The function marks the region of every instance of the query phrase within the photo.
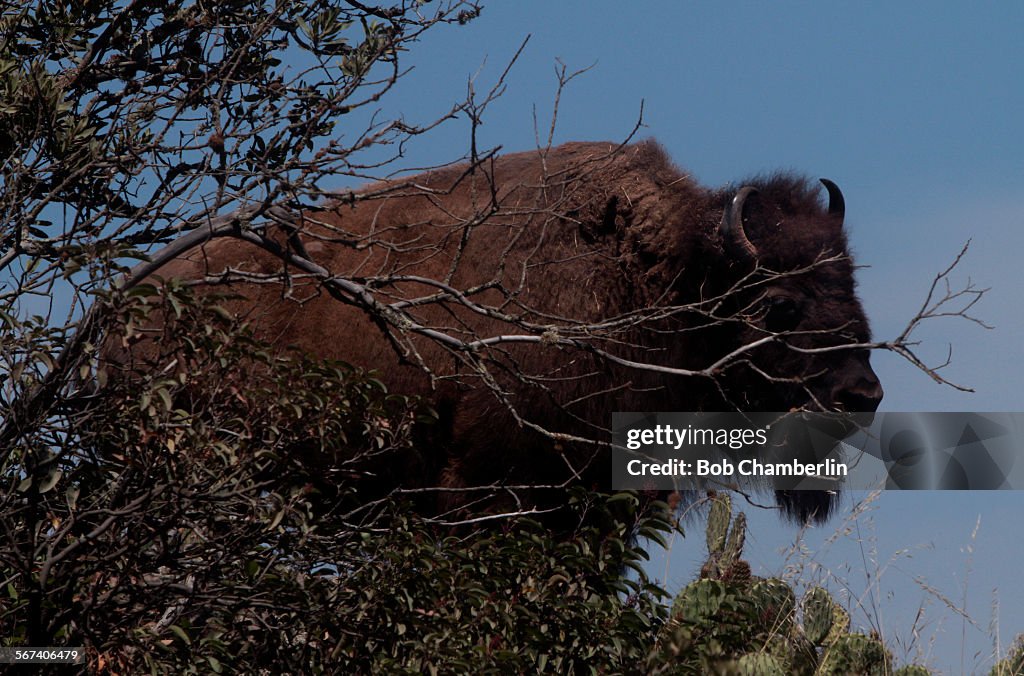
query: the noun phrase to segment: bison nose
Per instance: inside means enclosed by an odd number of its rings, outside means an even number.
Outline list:
[[[871,376],[860,379],[855,385],[838,389],[833,394],[833,401],[837,408],[849,412],[872,412],[876,411],[884,395],[883,389],[877,378],[872,373]]]

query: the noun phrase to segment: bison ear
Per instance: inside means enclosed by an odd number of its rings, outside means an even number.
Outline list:
[[[837,217],[840,225],[842,227],[845,211],[845,201],[842,192],[836,183],[826,178],[821,178],[820,181],[827,190],[829,197],[828,213]]]
[[[739,255],[744,258],[754,260],[758,259],[758,252],[756,248],[750,241],[745,231],[743,223],[743,215],[744,205],[748,197],[758,193],[757,187],[745,186],[738,191],[725,208],[720,226],[720,232],[727,245],[731,244],[735,246]]]

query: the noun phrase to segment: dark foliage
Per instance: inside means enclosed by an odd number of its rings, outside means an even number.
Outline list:
[[[604,498],[578,491],[572,501],[575,513],[604,512],[609,531],[582,527],[569,538],[557,538],[534,522],[519,518],[483,532],[453,532],[420,519],[399,496],[382,495],[370,470],[414,452],[409,442],[412,406],[406,399],[388,396],[378,381],[343,364],[276,358],[205,297],[198,305],[185,289],[139,287],[126,302],[109,308],[127,341],[154,307],[169,316],[162,339],[174,345],[180,368],[142,380],[97,374],[97,391],[67,409],[53,427],[64,434],[59,449],[37,438],[4,457],[0,570],[8,602],[0,613],[0,632],[8,645],[85,645],[93,669],[117,673],[216,670],[251,674],[272,664],[278,673],[335,673],[443,670],[572,670],[602,664],[612,672],[644,653],[663,615],[659,592],[637,567],[644,554],[633,541],[672,529],[663,510],[638,519],[635,497]],[[638,582],[621,578],[627,567],[638,571]]]

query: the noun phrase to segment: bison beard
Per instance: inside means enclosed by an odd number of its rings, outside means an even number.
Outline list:
[[[520,153],[377,185],[296,217],[264,237],[216,237],[165,264],[158,273],[162,278],[204,279],[240,296],[225,305],[252,324],[257,334],[282,350],[292,347],[374,370],[392,392],[425,397],[441,415],[422,430],[423,458],[400,481],[407,487],[561,486],[571,481],[606,488],[610,478],[608,449],[581,440],[607,441],[612,411],[842,410],[875,411],[883,393],[868,360],[869,327],[858,298],[843,228],[844,202],[837,185],[823,179],[829,203],[821,205],[817,183],[782,174],[748,181],[742,188],[705,189],[672,165],[655,141],[622,147],[607,143],[571,143],[543,152]],[[557,506],[565,491],[538,488],[494,492],[487,508],[466,492],[440,491],[431,511],[452,516],[473,500],[473,510]],[[777,502],[794,520],[826,519],[835,504],[835,494],[780,491]],[[107,354],[121,362],[147,349],[140,345],[129,355]]]

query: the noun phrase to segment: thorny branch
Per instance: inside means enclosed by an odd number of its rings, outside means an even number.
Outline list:
[[[887,342],[872,344],[873,348],[890,350],[903,357],[938,383],[950,386],[960,391],[973,392],[972,388],[952,382],[938,373],[952,362],[952,346],[949,347],[946,360],[942,364],[934,365],[926,364],[912,349],[920,343],[909,339],[912,333],[919,328],[924,321],[940,318],[957,318],[966,320],[987,329],[993,329],[991,325],[971,314],[971,311],[989,289],[976,287],[969,277],[963,288],[955,288],[950,281],[950,275],[961,262],[971,244],[969,239],[949,266],[936,275],[920,308],[895,340]]]

